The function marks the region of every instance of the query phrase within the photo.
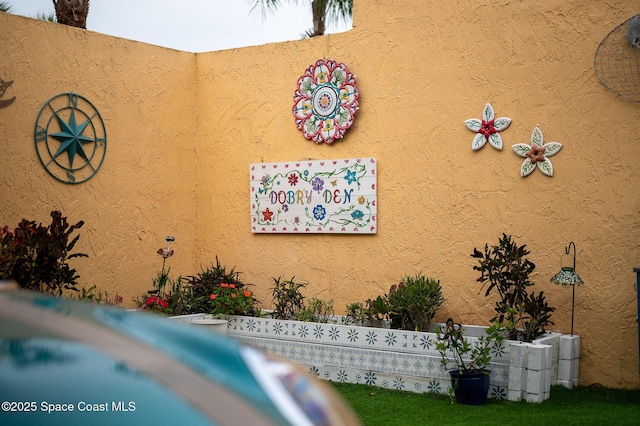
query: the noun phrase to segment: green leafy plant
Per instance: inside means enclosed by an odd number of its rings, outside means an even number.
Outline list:
[[[210,313],[214,315],[224,314],[229,315],[254,315],[254,301],[251,292],[245,289],[244,290],[231,283],[222,283],[209,295],[211,307]]]
[[[273,278],[272,297],[274,304],[274,317],[280,319],[288,320],[289,319],[295,319],[300,311],[304,309],[304,297],[300,291],[308,285],[306,283],[296,282],[294,277],[288,280],[283,280],[281,276],[277,278]]]
[[[365,312],[369,320],[372,324],[376,324],[379,321],[383,321],[389,319],[392,308],[387,296],[378,295],[376,299],[366,299],[366,305]]]
[[[418,331],[428,331],[430,324],[439,308],[445,300],[442,293],[439,281],[425,276],[419,273],[414,276],[407,276],[403,277],[401,283],[392,286],[389,293],[388,298],[391,309],[390,317],[392,321],[392,328],[397,328]]]
[[[240,280],[240,273],[235,271],[235,267],[228,270],[226,266],[221,265],[216,255],[216,263],[201,269],[201,271],[195,275],[189,276],[183,279],[183,284],[188,288],[189,302],[188,301],[189,309],[182,313],[195,313],[208,312],[211,308],[211,300],[210,295],[216,293],[220,288],[220,284],[233,284],[237,290],[244,292],[246,284]],[[252,297],[253,303],[259,303],[256,299]]]
[[[166,236],[167,247],[158,249],[157,254],[163,257],[162,268],[152,280],[152,289],[148,291],[140,298],[133,299],[139,309],[151,311],[167,315],[171,315],[180,310],[179,303],[182,299],[181,278],[173,279],[170,276],[170,268],[166,266],[166,260],[174,254],[174,250],[170,247],[175,238],[171,236]]]
[[[489,321],[509,322],[514,325],[509,332],[509,339],[530,342],[545,333],[545,328],[552,324],[551,313],[556,309],[549,306],[542,290],[537,296],[534,292],[529,293],[527,288],[534,284],[529,279],[530,274],[535,270],[535,264],[525,257],[531,253],[526,249],[526,245],[518,246],[511,237],[504,234],[499,240],[499,244],[491,247],[487,244],[481,253],[476,247],[471,257],[478,259],[478,264],[472,268],[482,274],[477,280],[484,285],[489,283],[484,296],[489,297],[494,291],[500,296],[500,300],[496,302],[495,310],[497,315]]]
[[[80,221],[74,225],[69,225],[66,218],[58,211],[51,211],[51,224],[45,227],[32,221],[22,220],[14,231],[10,231],[8,225],[0,230],[0,278],[5,280],[13,279],[23,288],[34,290],[59,296],[63,294],[63,290],[79,291],[77,287],[77,280],[79,276],[74,268],[69,267],[68,260],[78,257],[89,257],[83,253],[71,253],[79,238],[79,234],[70,240],[72,233],[83,226],[84,222]]]
[[[328,323],[332,321],[335,313],[333,307],[333,300],[326,302],[315,297],[313,297],[309,300],[308,304],[298,311],[295,318],[296,320],[301,321],[324,323]]]
[[[364,303],[360,302],[355,302],[346,306],[346,313],[343,319],[343,324],[353,324],[363,326],[367,326],[382,327],[384,321],[388,321],[391,310],[391,306],[386,295],[379,295],[374,299],[368,298]]]
[[[495,323],[488,327],[483,336],[478,337],[477,341],[474,345],[464,335],[464,328],[450,318],[446,322],[443,328],[440,324],[437,328],[437,340],[436,347],[441,356],[441,364],[447,370],[455,370],[465,373],[471,373],[483,370],[491,362],[491,350],[497,345],[505,340],[505,327],[500,323]]]
[[[121,304],[123,300],[122,296],[118,295],[117,293],[113,296],[108,293],[110,292],[103,291],[98,289],[97,286],[94,285],[88,288],[82,287],[78,293],[74,297],[72,294],[71,298],[75,299],[82,300],[94,303],[104,304],[113,306],[117,306]]]
[[[347,305],[345,309],[345,314],[343,318],[343,324],[348,325],[353,324],[357,325],[361,325],[365,319],[368,319],[368,313],[365,308],[363,302],[354,302]]]
[[[239,273],[233,268],[229,271],[222,265],[216,256],[216,264],[202,269],[199,273],[185,278],[179,277],[174,279],[170,275],[170,268],[166,267],[166,259],[175,253],[169,246],[175,239],[169,235],[167,239],[167,247],[159,249],[157,253],[163,257],[162,269],[152,281],[153,288],[140,298],[134,299],[139,309],[152,311],[170,315],[182,315],[199,313],[228,314],[255,316],[260,312],[255,306],[258,302],[239,278]]]

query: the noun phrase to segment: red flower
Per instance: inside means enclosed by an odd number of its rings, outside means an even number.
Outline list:
[[[215,300],[216,298],[216,294],[211,294],[210,297],[211,300]]]
[[[221,283],[220,286],[220,287],[225,288],[229,287],[229,284],[225,283]]]
[[[272,217],[274,212],[271,212],[268,207],[266,210],[262,212],[264,219],[264,221],[272,221]]]
[[[247,290],[244,291],[244,296],[248,298],[251,296],[251,292]]]
[[[490,120],[488,121],[482,120],[482,124],[480,130],[477,132],[483,134],[485,138],[489,138],[490,135],[496,133],[497,131],[494,126],[494,120]]]
[[[231,289],[235,289],[235,284],[229,284],[229,286]]]
[[[146,298],[145,302],[147,305],[151,305],[155,304],[158,300],[158,297],[156,296],[152,296],[154,297],[147,297],[147,300]]]
[[[159,305],[165,308],[168,308],[168,304],[166,300],[159,300]]]
[[[232,298],[236,298],[236,293],[232,293],[231,296]]]

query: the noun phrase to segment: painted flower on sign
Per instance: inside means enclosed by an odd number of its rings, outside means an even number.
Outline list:
[[[304,137],[318,143],[324,142],[330,144],[336,140],[343,137],[347,129],[352,126],[355,114],[359,108],[358,100],[359,94],[354,75],[348,70],[345,64],[329,60],[320,59],[306,69],[304,74],[298,79],[297,88],[294,94],[294,105],[292,111],[295,118],[296,125],[303,133]]]
[[[266,210],[262,212],[263,216],[265,221],[270,221],[272,220],[273,212],[269,210],[269,208],[266,209]]]
[[[252,198],[251,202],[252,232],[273,233],[313,233],[320,232],[343,233],[376,233],[376,186],[375,159],[371,158],[345,159],[279,163],[270,163],[250,165]],[[260,169],[271,171],[270,176],[254,172]],[[267,188],[262,184],[267,181]]]
[[[505,130],[511,123],[511,119],[506,117],[495,118],[495,113],[493,108],[490,103],[487,103],[483,110],[482,119],[469,119],[465,121],[466,127],[470,130],[477,133],[472,142],[472,151],[478,150],[484,146],[487,141],[496,149],[501,150],[503,145],[502,138],[498,132]]]
[[[324,180],[320,178],[317,177],[313,179],[311,183],[312,187],[313,190],[318,192],[319,193],[323,190],[324,184]]]
[[[355,182],[357,181],[356,174],[357,173],[353,170],[348,170],[344,178],[347,182],[350,185]]]
[[[539,127],[536,126],[531,134],[530,140],[531,144],[520,143],[512,146],[512,148],[517,155],[526,158],[521,166],[520,175],[525,177],[532,173],[537,168],[544,174],[548,176],[553,176],[553,166],[551,162],[548,158],[558,153],[562,149],[562,144],[555,142],[549,142],[545,144],[542,132]]]
[[[326,214],[326,209],[321,205],[317,205],[313,210],[314,218],[317,220],[323,220]]]

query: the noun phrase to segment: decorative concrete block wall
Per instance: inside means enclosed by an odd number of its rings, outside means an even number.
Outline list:
[[[326,324],[237,316],[220,316],[229,321],[227,334],[244,342],[280,356],[303,367],[312,374],[322,379],[339,382],[360,383],[415,392],[435,392],[447,394],[451,386],[450,376],[441,364],[441,357],[435,346],[437,339],[436,333],[416,332],[330,323]],[[491,351],[492,360],[489,366],[491,379],[489,397],[516,401],[541,402],[549,397],[550,387],[557,382],[560,334],[550,333],[532,343],[505,341]],[[569,353],[577,364],[579,354],[574,351]],[[473,345],[478,337],[469,337]],[[482,328],[465,325],[465,329]],[[480,334],[476,331],[467,334]]]
[[[580,337],[575,335],[562,335],[559,340],[559,354],[558,377],[558,383],[566,387],[571,388],[579,385],[579,367],[580,345]]]
[[[549,398],[549,394],[552,381],[552,346],[543,344],[513,342],[511,345],[509,372],[508,399],[514,401],[524,400],[539,403]]]

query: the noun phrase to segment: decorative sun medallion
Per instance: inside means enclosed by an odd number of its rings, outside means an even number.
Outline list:
[[[84,182],[94,176],[100,168],[106,154],[107,137],[104,123],[100,114],[93,104],[84,97],[74,93],[63,93],[53,97],[43,105],[36,120],[34,134],[34,139],[37,153],[42,164],[49,174],[63,183],[76,184]]]
[[[359,94],[354,75],[347,68],[345,64],[330,60],[326,61],[321,59],[314,64],[309,66],[297,82],[297,88],[294,94],[294,105],[292,110],[295,118],[296,125],[303,133],[304,137],[318,143],[324,142],[330,144],[336,140],[343,137],[347,129],[352,126],[355,114],[359,108],[358,100]]]
[[[544,143],[542,131],[536,126],[532,132],[530,139],[531,145],[523,143],[516,144],[512,146],[515,153],[525,159],[521,167],[520,176],[525,177],[532,173],[537,167],[542,173],[548,176],[553,176],[553,166],[551,162],[548,158],[558,153],[562,149],[562,144],[555,142]]]
[[[482,119],[469,119],[465,121],[466,127],[470,130],[477,133],[472,142],[472,151],[478,150],[484,146],[487,141],[496,149],[501,150],[503,144],[502,139],[498,132],[505,130],[511,124],[511,119],[506,117],[502,117],[495,119],[495,115],[494,110],[491,104],[487,103],[483,110]]]

